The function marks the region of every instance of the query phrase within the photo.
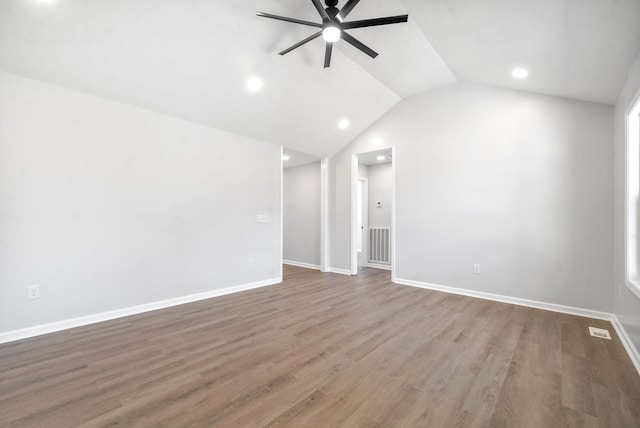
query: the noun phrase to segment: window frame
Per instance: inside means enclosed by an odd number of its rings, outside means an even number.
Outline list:
[[[640,205],[637,201],[640,201],[640,89],[625,112],[624,134],[625,142],[625,244],[624,252],[625,262],[625,286],[640,300],[640,258],[638,254],[640,250]],[[635,272],[631,272],[631,263],[635,264]],[[632,261],[633,256],[636,260]],[[635,224],[631,224],[632,220]]]

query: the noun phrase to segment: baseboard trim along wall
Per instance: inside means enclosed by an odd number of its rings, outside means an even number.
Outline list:
[[[613,314],[611,322],[622,343],[631,359],[640,376],[640,353],[633,343],[626,330],[615,314]]]
[[[404,279],[396,278],[396,284],[404,285],[462,295],[501,302],[564,313],[574,315],[611,321],[612,317],[611,313],[604,312],[568,306],[537,301],[477,291],[446,286]]]
[[[365,266],[372,268],[386,270],[391,271],[392,269],[393,268],[389,265],[386,265],[373,263],[369,263]]]
[[[311,263],[300,262],[288,260],[283,260],[283,264],[299,267],[304,268],[312,269],[316,270],[320,270],[320,265],[310,264]]]
[[[507,296],[464,289],[416,281],[397,278],[393,282],[402,285],[467,296],[477,298],[539,309],[597,319],[605,320],[611,322],[631,360],[640,375],[640,354],[634,345],[623,326],[614,314],[610,313],[562,305],[531,300]]]
[[[267,280],[219,289],[210,291],[131,307],[51,323],[8,332],[4,333],[0,333],[0,344],[24,339],[83,326],[156,310],[180,305],[239,292],[277,284],[282,282],[282,278],[273,278]]]
[[[346,269],[335,268],[331,268],[331,266],[328,271],[328,272],[345,275],[351,276],[351,271]]]

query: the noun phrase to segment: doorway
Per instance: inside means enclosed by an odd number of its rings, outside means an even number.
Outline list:
[[[281,243],[281,263],[290,265],[319,270],[324,272],[328,270],[328,177],[329,162],[328,158],[323,158],[313,155],[282,148],[282,177],[281,202],[282,206]]]
[[[356,275],[365,267],[390,270],[394,279],[395,257],[395,180],[394,147],[370,152],[352,155],[351,176],[351,274]]]

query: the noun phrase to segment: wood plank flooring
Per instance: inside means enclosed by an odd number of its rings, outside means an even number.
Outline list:
[[[107,426],[316,427],[640,427],[640,379],[611,325],[607,322],[391,284],[389,272],[367,269],[356,278],[286,266],[283,284],[240,293],[7,344],[0,345],[0,426],[102,427]],[[615,338],[610,341],[588,336],[589,325],[608,329]]]

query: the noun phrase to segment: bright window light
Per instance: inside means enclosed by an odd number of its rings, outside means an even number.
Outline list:
[[[626,286],[640,298],[640,208],[640,99],[638,99],[628,113],[626,119],[627,132],[626,133],[626,152],[627,160],[626,179],[627,183],[626,190],[626,209],[627,213],[626,220]]]
[[[290,160],[290,156],[288,155],[283,155],[282,158],[283,161],[287,161]]]

